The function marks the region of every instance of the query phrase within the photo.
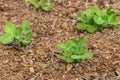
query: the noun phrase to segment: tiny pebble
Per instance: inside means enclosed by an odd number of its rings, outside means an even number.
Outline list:
[[[44,69],[49,65],[46,64],[41,64],[40,67]]]
[[[6,60],[2,61],[4,64],[6,64],[10,61],[9,60]]]
[[[29,69],[31,73],[34,73],[34,69],[35,68],[31,67]]]
[[[35,80],[35,78],[31,78],[30,80]]]
[[[116,69],[116,73],[119,77],[120,75],[120,68]]]
[[[2,70],[2,67],[0,65],[0,70]]]
[[[66,69],[68,71],[70,71],[73,67],[73,65],[71,64],[67,64]]]

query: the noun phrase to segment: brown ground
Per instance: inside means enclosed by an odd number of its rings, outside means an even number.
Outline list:
[[[12,46],[0,44],[0,80],[120,80],[120,25],[119,25],[117,30],[107,29],[102,30],[104,31],[99,32],[99,31],[93,34],[90,34],[86,32],[82,32],[78,31],[75,27],[76,23],[75,16],[87,8],[94,5],[98,5],[102,8],[107,8],[108,6],[112,6],[115,11],[117,12],[117,16],[120,21],[120,1],[118,0],[94,0],[99,2],[92,2],[93,0],[61,0],[50,0],[54,2],[56,6],[49,12],[45,12],[40,10],[36,10],[34,7],[24,0],[0,0],[0,34],[4,33],[3,32],[3,27],[7,21],[9,21],[14,22],[17,26],[21,24],[23,21],[27,19],[31,21],[30,27],[32,28],[33,34],[33,39],[30,45],[26,47],[23,47],[15,48]],[[73,64],[73,68],[69,71],[66,71],[66,66],[67,64],[62,62],[56,58],[56,54],[62,52],[55,46],[59,42],[64,42],[68,40],[70,38],[78,38],[81,36],[85,36],[87,39],[87,44],[88,50],[94,53],[94,57],[92,59],[86,60],[81,63]]]

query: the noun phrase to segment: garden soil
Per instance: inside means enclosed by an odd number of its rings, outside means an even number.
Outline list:
[[[51,10],[47,12],[41,10],[37,10],[25,0],[0,0],[0,35],[4,32],[3,28],[5,24],[5,23],[9,21],[14,23],[17,27],[25,20],[30,20],[30,27],[32,30],[33,34],[33,38],[31,42],[31,43],[26,46],[20,47],[12,44],[8,45],[4,45],[0,42],[0,80],[120,80],[120,25],[118,25],[118,28],[114,30],[110,28],[105,29],[101,31],[96,31],[96,32],[92,34],[88,33],[85,31],[78,31],[75,26],[78,23],[75,17],[77,14],[91,7],[92,6],[97,5],[102,9],[106,9],[110,6],[113,7],[113,8],[117,15],[117,18],[120,22],[120,0],[53,0],[49,1],[55,3],[55,7]],[[55,45],[61,42],[66,42],[68,39],[73,38],[77,39],[83,36],[85,36],[87,40],[87,45],[86,45],[89,52],[93,52],[95,56],[91,59],[85,60],[80,63],[78,63],[68,64],[61,61],[56,57],[57,55],[62,53],[62,51]]]

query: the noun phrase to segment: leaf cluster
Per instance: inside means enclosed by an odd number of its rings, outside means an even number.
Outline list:
[[[14,41],[15,43],[19,45],[26,44],[30,42],[32,38],[32,33],[29,27],[29,21],[24,21],[21,26],[17,29],[16,30],[16,26],[11,22],[7,22],[5,26],[4,27],[5,33],[1,36],[0,37],[0,41],[4,44],[8,44]]]
[[[60,43],[57,45],[63,52],[63,54],[61,55],[57,55],[59,56],[57,57],[65,62],[70,63],[75,62],[73,61],[80,62],[82,60],[92,58],[93,54],[86,51],[86,46],[85,45],[86,43],[86,39],[83,37],[79,38],[78,40],[72,39],[68,40],[68,43],[67,41],[64,45],[64,43]]]
[[[101,10],[99,7],[95,6],[90,9],[85,10],[85,11],[77,16],[77,19],[81,21],[81,23],[78,23],[76,27],[77,27],[78,30],[85,30],[91,33],[95,32],[96,30],[100,30],[104,28],[112,26],[114,29],[118,23],[117,18],[116,20],[116,15],[112,8],[108,8],[107,10]]]
[[[41,1],[37,0],[29,0],[27,1],[35,6],[35,8],[45,10],[43,11],[47,11],[53,8],[54,6],[54,4],[52,3],[48,3],[48,0],[39,0]]]

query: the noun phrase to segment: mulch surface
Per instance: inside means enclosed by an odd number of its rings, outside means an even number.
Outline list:
[[[84,31],[78,31],[75,26],[77,22],[75,18],[76,15],[86,9],[89,8],[94,5],[97,5],[103,9],[107,9],[111,5],[117,14],[118,21],[119,19],[120,21],[120,1],[118,0],[93,0],[80,0],[52,0],[50,1],[55,3],[55,7],[51,10],[47,12],[40,10],[36,10],[34,7],[24,0],[0,0],[0,35],[4,32],[3,28],[6,22],[10,21],[14,23],[18,26],[25,20],[30,20],[30,26],[33,32],[33,38],[31,42],[28,46],[24,47],[19,47],[11,45],[4,45],[0,42],[0,80],[120,80],[120,25],[118,25],[118,29],[115,30],[111,29],[105,29],[101,31],[98,31],[93,34],[90,34]],[[56,47],[56,44],[60,42],[66,42],[68,39],[73,38],[77,39],[82,36],[85,36],[87,40],[87,47],[89,52],[93,52],[95,56],[91,59],[82,61],[81,63],[73,63],[72,69],[68,71],[67,70],[66,68],[67,64],[57,59],[56,55],[61,53],[60,49]]]

